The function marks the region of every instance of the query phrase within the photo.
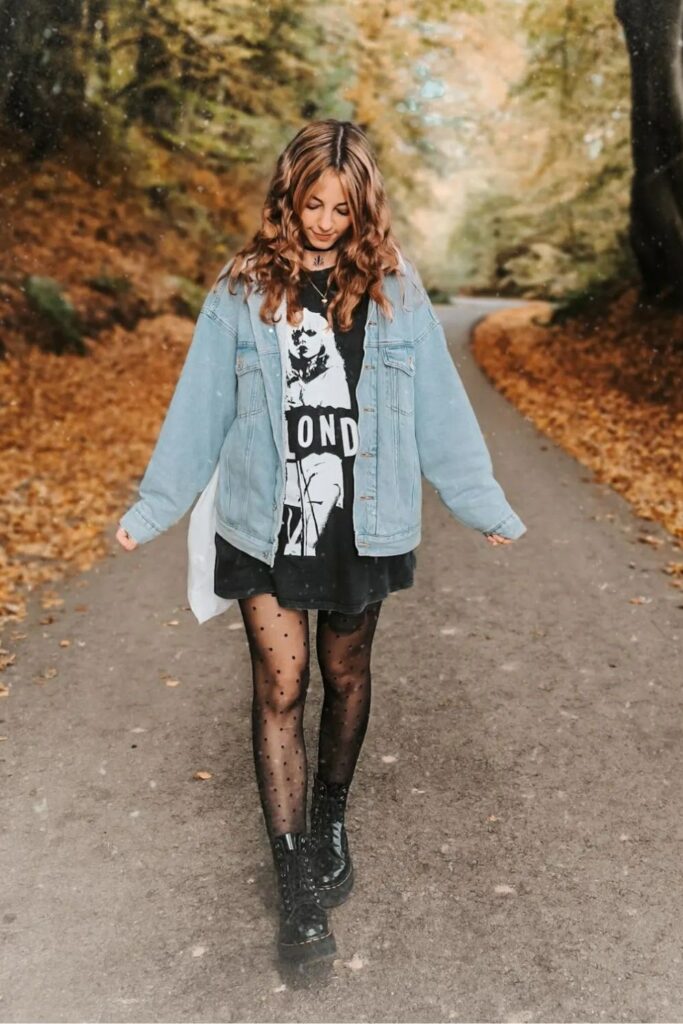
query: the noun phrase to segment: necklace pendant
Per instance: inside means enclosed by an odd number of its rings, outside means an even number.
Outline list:
[[[328,300],[326,299],[328,298],[323,297],[322,300],[323,305],[326,305]]]

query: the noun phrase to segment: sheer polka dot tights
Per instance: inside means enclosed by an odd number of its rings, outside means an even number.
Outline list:
[[[283,609],[274,595],[262,594],[239,600],[250,649],[253,681],[252,726],[254,760],[262,807],[270,837],[288,832],[306,831],[307,763],[303,729],[303,716],[310,675],[308,610]],[[356,616],[323,610],[317,611],[316,648],[324,689],[318,752],[318,775],[327,782],[350,783],[368,725],[371,696],[371,649],[382,601],[372,604]]]

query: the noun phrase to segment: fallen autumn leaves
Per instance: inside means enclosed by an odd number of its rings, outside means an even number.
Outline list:
[[[131,334],[116,326],[104,342],[88,343],[91,352],[85,359],[72,355],[58,356],[30,348],[23,357],[0,364],[0,390],[14,397],[0,408],[0,430],[5,440],[5,454],[0,466],[0,532],[6,540],[0,556],[0,623],[24,617],[26,596],[36,585],[88,569],[108,552],[108,536],[132,493],[132,481],[143,472],[189,344],[192,321],[168,314],[141,322],[135,333],[133,356]],[[50,607],[59,598],[44,595],[43,607]]]
[[[199,280],[213,275],[223,260],[221,233],[234,223],[235,184],[169,154],[169,167],[158,167],[159,173],[182,174],[191,195],[200,184],[204,213],[193,222],[149,206],[144,192],[113,176],[106,185],[87,181],[74,170],[48,160],[35,170],[26,169],[21,153],[5,153],[0,206],[0,220],[11,228],[0,255],[0,320],[2,327],[0,374],[0,428],[4,440],[0,476],[0,625],[25,617],[27,596],[38,586],[88,568],[107,553],[109,533],[132,496],[133,483],[144,469],[189,344],[193,322],[185,291],[205,291]],[[26,283],[33,275],[56,280],[88,331],[85,356],[50,353],[50,327],[27,302]],[[59,607],[61,600],[50,590],[41,592],[42,608]]]
[[[495,312],[476,326],[473,336],[473,353],[478,363],[501,392],[545,434],[594,472],[596,480],[607,483],[630,501],[638,517],[659,522],[676,538],[683,538],[683,314],[663,311],[647,312],[638,307],[634,288],[626,292],[591,323],[572,321],[562,326],[549,326],[546,322],[551,310],[547,303],[536,302]]]

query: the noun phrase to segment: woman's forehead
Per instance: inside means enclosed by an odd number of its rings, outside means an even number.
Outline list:
[[[346,200],[345,191],[338,173],[332,168],[327,168],[312,185],[308,191],[307,198],[315,197],[322,200],[326,198],[339,202]]]

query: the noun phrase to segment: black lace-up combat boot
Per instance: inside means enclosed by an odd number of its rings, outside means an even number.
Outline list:
[[[339,905],[348,897],[354,882],[353,868],[344,821],[349,785],[326,783],[315,774],[314,781],[311,814],[312,869],[314,881],[322,907],[329,908]]]
[[[327,915],[316,893],[312,875],[309,845],[309,839],[304,833],[287,833],[273,838],[272,847],[277,873],[280,898],[280,924],[278,946],[280,958],[287,961],[311,961],[333,956],[336,952],[335,940],[327,920]]]

